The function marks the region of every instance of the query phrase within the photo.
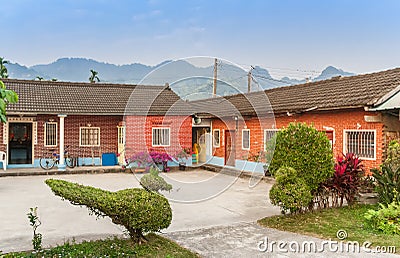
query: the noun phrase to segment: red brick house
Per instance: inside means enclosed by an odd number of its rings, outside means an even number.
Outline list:
[[[400,68],[391,70],[349,77],[338,77],[328,80],[272,89],[264,91],[188,102],[182,100],[167,86],[146,86],[111,84],[34,81],[3,79],[6,86],[20,94],[19,102],[8,106],[8,123],[0,126],[0,150],[7,152],[10,167],[27,167],[38,166],[38,160],[45,152],[55,148],[59,154],[69,144],[71,154],[80,158],[80,164],[100,164],[101,153],[121,153],[129,156],[136,152],[152,150],[164,151],[173,154],[184,148],[197,147],[198,153],[193,160],[197,164],[207,163],[222,166],[226,165],[250,171],[263,172],[262,163],[247,162],[248,159],[264,150],[266,141],[278,130],[292,122],[303,122],[314,125],[318,130],[325,132],[332,143],[332,149],[335,156],[343,152],[354,152],[362,158],[367,169],[378,166],[385,157],[385,147],[392,138],[400,138],[399,110],[400,106]]]
[[[221,166],[226,165],[251,171],[262,172],[262,165],[251,162],[245,162],[248,158],[264,150],[266,141],[279,129],[286,126],[291,122],[303,122],[314,125],[317,129],[326,133],[331,142],[334,156],[348,152],[353,152],[362,158],[367,169],[379,166],[385,157],[385,147],[392,138],[400,138],[399,110],[400,106],[400,68],[391,70],[363,75],[347,77],[337,77],[327,80],[271,89],[259,92],[222,97],[192,102],[198,117],[211,120],[209,131],[214,135],[213,146],[207,159],[208,163]]]
[[[136,151],[143,151],[151,149],[163,151],[175,152],[185,147],[191,147],[191,118],[187,116],[188,108],[186,102],[182,101],[168,86],[146,86],[111,84],[37,81],[2,79],[7,88],[16,91],[19,96],[19,103],[7,106],[7,124],[0,124],[0,150],[7,152],[8,162],[8,167],[39,167],[39,158],[50,151],[55,149],[57,153],[63,153],[63,149],[68,145],[70,154],[79,158],[79,165],[100,165],[102,153],[119,153],[131,156]],[[182,117],[182,111],[187,112]],[[61,170],[66,167],[61,165]]]

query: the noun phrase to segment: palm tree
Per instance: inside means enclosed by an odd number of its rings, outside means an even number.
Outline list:
[[[100,82],[100,80],[98,76],[97,77],[98,73],[98,72],[94,70],[91,69],[90,72],[91,72],[91,76],[89,78],[89,82],[91,83],[95,83],[97,79],[97,82]]]
[[[5,58],[1,57],[0,58],[0,78],[8,78],[8,71],[5,65],[6,64],[10,63],[9,62],[3,59]]]

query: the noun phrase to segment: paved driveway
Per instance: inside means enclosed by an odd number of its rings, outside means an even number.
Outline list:
[[[45,246],[60,244],[69,239],[74,238],[78,241],[84,239],[94,239],[116,234],[123,235],[123,229],[115,225],[107,218],[101,218],[97,220],[94,216],[89,216],[86,208],[74,206],[54,195],[43,181],[48,178],[58,178],[115,191],[132,187],[138,187],[137,178],[131,174],[86,174],[79,175],[36,176],[22,177],[8,177],[0,178],[0,250],[5,252],[30,249],[32,232],[26,215],[31,207],[37,206],[42,224],[37,230],[43,234],[43,242]],[[250,188],[248,179],[238,179],[234,181],[235,177],[199,170],[187,172],[175,172],[167,175],[174,188],[167,196],[174,200],[171,204],[173,211],[173,220],[171,226],[164,232],[168,233],[206,228],[214,226],[224,226],[240,222],[252,222],[265,216],[279,214],[279,209],[271,205],[267,197],[270,185],[264,182],[259,183],[256,187]]]

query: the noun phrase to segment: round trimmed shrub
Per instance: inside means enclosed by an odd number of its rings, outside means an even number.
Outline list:
[[[49,179],[44,181],[56,195],[71,202],[74,205],[84,205],[88,208],[90,213],[99,216],[106,216],[110,217],[113,223],[124,226],[129,233],[130,237],[136,242],[140,243],[145,240],[144,233],[158,231],[166,228],[170,225],[172,218],[172,211],[168,201],[165,197],[156,193],[137,188],[121,190],[122,191],[112,192],[92,187],[69,182],[63,180]]]
[[[312,203],[313,196],[311,193],[311,189],[303,178],[299,178],[296,170],[290,167],[283,166],[275,173],[276,183],[272,187],[269,193],[270,199],[272,204],[277,205],[281,207],[282,213],[286,213],[288,211],[295,213],[303,211],[308,206],[311,201]]]

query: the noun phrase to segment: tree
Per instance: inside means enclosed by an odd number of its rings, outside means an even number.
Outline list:
[[[43,77],[37,76],[36,75],[36,79],[40,81],[44,80],[43,79]]]
[[[6,123],[7,122],[6,115],[6,106],[10,103],[15,103],[18,101],[18,97],[17,93],[11,90],[7,90],[5,85],[0,79],[0,119],[2,123]]]
[[[98,76],[97,77],[98,73],[98,72],[94,70],[91,69],[90,72],[91,72],[91,76],[89,78],[89,82],[91,83],[95,83],[97,79],[97,82],[100,82],[100,80]]]
[[[6,64],[10,63],[9,62],[3,59],[5,58],[1,57],[0,58],[0,78],[8,78],[8,71],[5,65]]]

